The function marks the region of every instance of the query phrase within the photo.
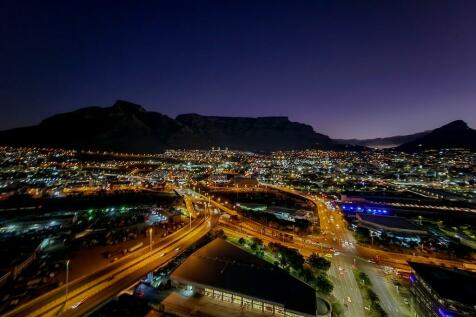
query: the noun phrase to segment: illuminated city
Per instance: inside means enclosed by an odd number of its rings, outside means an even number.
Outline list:
[[[60,307],[79,311],[93,308],[96,300],[108,300],[108,287],[118,291],[129,281],[134,285],[124,291],[152,301],[170,282],[168,273],[182,261],[182,250],[212,238],[223,239],[279,267],[318,290],[321,314],[328,314],[327,306],[356,315],[379,308],[391,315],[411,315],[413,296],[411,292],[412,262],[452,269],[476,271],[473,255],[476,242],[474,172],[476,153],[466,150],[435,150],[411,154],[382,150],[369,150],[364,152],[307,150],[261,154],[223,149],[199,150],[170,150],[160,154],[140,154],[4,147],[1,152],[1,205],[4,216],[0,230],[3,242],[2,256],[4,263],[2,280],[5,285],[13,284],[12,302],[38,316],[53,312]],[[278,315],[308,316],[300,311],[265,307]],[[51,306],[36,307],[31,294],[44,295]],[[72,281],[67,302],[63,301],[66,273]],[[165,300],[165,310],[174,312],[174,297]],[[378,297],[378,306],[373,304],[368,292]],[[296,255],[287,255],[285,250],[299,250]],[[298,258],[286,263],[285,256]],[[21,247],[10,249],[12,243]]]
[[[175,317],[476,317],[476,114],[474,105],[475,59],[475,5],[456,0],[424,5],[406,0],[385,3],[308,1],[183,1],[105,1],[93,2],[9,2],[0,11],[4,78],[0,92],[0,313],[4,317],[122,316]]]

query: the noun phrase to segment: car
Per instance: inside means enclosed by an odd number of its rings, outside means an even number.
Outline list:
[[[340,255],[340,252],[336,251],[335,253],[334,251],[334,256],[336,256]]]
[[[324,255],[324,256],[328,258],[332,258],[332,254],[328,253]]]
[[[84,298],[78,302],[74,303],[71,307],[73,310],[77,308],[85,302],[87,298]]]
[[[160,256],[161,257],[165,256],[166,253],[161,253]]]
[[[13,306],[17,305],[19,303],[19,299],[12,299],[14,300],[10,301],[10,305]]]
[[[182,248],[178,247],[174,250],[176,251],[180,251],[181,249]]]

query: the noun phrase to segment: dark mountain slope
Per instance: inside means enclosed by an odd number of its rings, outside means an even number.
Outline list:
[[[124,101],[118,101],[111,107],[107,108],[93,107],[84,108],[73,112],[56,115],[46,119],[36,126],[14,129],[0,132],[0,144],[25,145],[46,146],[68,148],[93,149],[124,151],[147,151],[154,152],[163,150],[169,146],[168,141],[173,134],[181,133],[185,128],[173,119],[159,113],[147,112],[140,106]]]
[[[473,150],[476,150],[476,130],[472,129],[462,120],[457,120],[432,131],[426,135],[397,147],[398,150],[411,152],[429,149],[457,148],[461,148]]]

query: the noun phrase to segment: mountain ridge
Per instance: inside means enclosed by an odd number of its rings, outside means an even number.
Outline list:
[[[173,118],[158,112],[148,111],[140,105],[127,101],[119,100],[109,107],[87,107],[64,113],[57,114],[44,119],[37,125],[0,131],[0,145],[31,146],[100,150],[108,150],[124,152],[161,152],[167,149],[209,149],[213,147],[219,147],[257,152],[261,151],[266,152],[284,150],[320,149],[331,150],[362,150],[368,147],[377,147],[384,148],[394,145],[393,149],[410,152],[427,149],[446,148],[467,148],[476,151],[476,130],[471,129],[463,120],[456,120],[434,130],[409,135],[363,140],[333,140],[329,136],[316,132],[311,125],[291,121],[285,116],[246,117],[206,116],[195,113],[181,114]]]
[[[88,107],[69,112],[53,115],[43,120],[37,125],[0,131],[0,144],[9,145],[36,146],[139,152],[159,152],[169,149],[207,149],[220,146],[238,150],[261,151],[292,150],[322,147],[340,149],[346,147],[334,143],[328,136],[318,133],[309,125],[291,121],[286,117],[233,117],[205,116],[197,114],[187,114],[179,115],[174,119],[160,113],[145,110],[141,105],[119,99],[112,107]]]
[[[426,131],[404,135],[400,135],[388,137],[383,137],[367,139],[334,139],[334,141],[340,144],[345,144],[361,146],[380,149],[397,147],[405,143],[410,142],[419,138],[426,135],[432,131],[428,130]]]
[[[412,141],[408,142],[396,147],[397,150],[408,152],[415,152],[423,150],[453,148],[470,149],[468,150],[476,151],[476,131],[468,126],[467,123],[462,120],[456,120],[433,130],[429,133]]]

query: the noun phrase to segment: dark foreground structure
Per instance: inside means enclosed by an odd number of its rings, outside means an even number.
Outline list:
[[[328,315],[330,310],[328,302],[318,298],[314,289],[310,286],[293,277],[283,270],[221,239],[216,239],[194,253],[170,275],[174,286],[207,296],[234,305],[238,308],[266,314],[273,314],[277,316],[304,317],[322,315]]]
[[[413,285],[411,289],[414,299],[413,303],[415,309],[421,316],[428,317],[469,317],[476,316],[476,297],[475,293],[476,279],[476,273],[455,269],[451,269],[418,263],[409,263],[413,272],[410,278]]]

